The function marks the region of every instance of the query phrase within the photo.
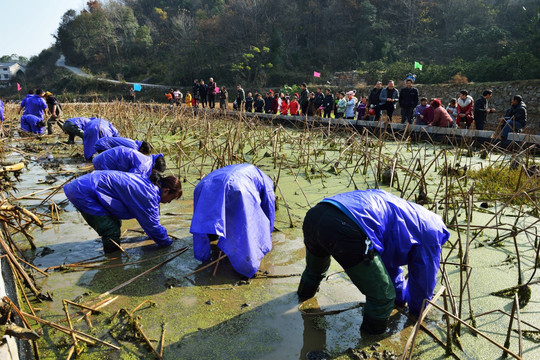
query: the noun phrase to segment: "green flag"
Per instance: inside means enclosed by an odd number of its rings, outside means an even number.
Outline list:
[[[423,68],[422,64],[418,63],[420,62],[415,61],[414,64],[414,69],[417,69],[422,70],[422,66]]]

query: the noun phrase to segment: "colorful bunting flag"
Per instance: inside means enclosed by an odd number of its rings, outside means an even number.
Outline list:
[[[21,85],[18,83],[17,84],[17,91],[21,91],[22,89]]]
[[[141,84],[134,84],[133,87],[134,91],[136,91],[140,92],[142,89],[142,88]]]
[[[321,77],[321,73],[317,72],[314,71],[313,76],[316,77],[320,78]]]
[[[416,61],[414,63],[414,69],[417,69],[422,70],[423,65]]]

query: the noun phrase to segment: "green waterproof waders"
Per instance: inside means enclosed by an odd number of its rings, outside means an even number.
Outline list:
[[[107,253],[113,252],[119,250],[118,247],[111,242],[110,239],[114,240],[118,244],[120,243],[121,229],[121,221],[110,216],[96,216],[85,213],[81,211],[81,214],[87,222],[99,235],[102,239],[104,252]]]

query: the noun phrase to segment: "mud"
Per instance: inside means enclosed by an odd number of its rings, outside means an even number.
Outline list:
[[[168,249],[159,249],[143,235],[129,230],[140,229],[135,220],[123,221],[122,231],[126,230],[122,244],[131,258],[116,252],[106,264],[127,263],[166,253],[192,244],[189,228],[191,218],[193,188],[201,177],[217,167],[242,160],[253,162],[275,180],[279,174],[278,206],[272,251],[262,260],[261,271],[274,275],[292,275],[302,273],[304,252],[301,227],[305,212],[323,198],[341,192],[378,187],[413,200],[420,195],[418,183],[424,182],[428,208],[446,214],[447,220],[456,215],[460,225],[466,224],[466,213],[461,204],[448,207],[432,201],[440,200],[442,178],[448,174],[457,194],[459,184],[468,189],[474,181],[461,178],[468,169],[481,169],[495,162],[511,162],[510,156],[478,150],[474,152],[424,143],[388,142],[377,144],[378,138],[370,137],[370,147],[347,149],[348,131],[302,140],[303,130],[283,129],[292,140],[271,143],[276,127],[249,123],[244,127],[247,134],[242,144],[231,142],[234,155],[215,145],[216,157],[198,151],[221,138],[216,136],[233,130],[215,125],[208,138],[184,124],[184,133],[151,138],[155,151],[164,152],[172,173],[184,179],[184,196],[180,201],[162,205],[162,223],[177,240]],[[188,279],[183,277],[200,266],[190,250],[166,265],[114,293],[120,297],[100,314],[92,316],[93,330],[83,320],[74,326],[120,346],[122,351],[112,351],[100,346],[90,347],[77,358],[84,359],[138,359],[153,357],[145,346],[136,339],[120,336],[109,321],[119,308],[132,309],[146,299],[150,299],[157,305],[145,306],[136,313],[145,332],[157,349],[163,324],[166,329],[164,359],[304,359],[309,351],[322,350],[335,359],[356,359],[363,350],[368,354],[400,354],[414,324],[397,311],[392,314],[388,332],[380,336],[363,336],[360,332],[362,307],[330,316],[304,316],[298,309],[299,304],[295,292],[300,277],[242,279],[226,260],[221,261],[216,276],[212,277],[213,267],[195,274]],[[472,243],[469,262],[473,268],[471,278],[472,306],[476,314],[495,309],[511,312],[512,299],[492,296],[492,292],[515,286],[518,278],[514,246],[512,238],[503,239],[494,246],[494,239],[507,233],[485,229]],[[102,254],[101,241],[60,192],[50,198],[62,208],[61,219],[33,232],[38,248],[35,252],[28,250],[27,255],[40,268],[81,261]],[[64,146],[57,138],[47,138],[14,148],[25,152],[5,151],[3,161],[14,162],[25,159],[29,162],[17,185],[19,196],[62,184],[74,174],[89,170],[75,154],[83,153],[79,138],[73,147]],[[32,303],[41,309],[39,316],[52,321],[63,320],[62,299],[85,301],[109,290],[162,261],[164,257],[150,262],[107,269],[50,272],[49,278],[36,274],[39,284],[54,295],[54,302]],[[303,305],[312,309],[333,310],[347,308],[365,300],[343,272],[324,280],[318,295]],[[464,352],[457,351],[460,357],[474,359],[494,359],[503,354],[491,344],[463,330],[461,336]],[[43,359],[65,358],[71,345],[70,338],[45,328],[40,343]],[[503,345],[509,319],[500,313],[476,317],[476,327]],[[517,237],[524,280],[528,280],[536,266],[532,234],[521,232]],[[378,154],[383,169],[392,168],[391,159],[397,158],[400,166],[392,189],[386,173],[384,186],[375,175],[378,164],[374,157],[353,169],[358,158],[370,149],[372,157]],[[496,206],[500,209],[508,198],[490,199],[486,210],[481,198],[475,199],[475,210],[472,214],[472,225],[486,225],[492,218]],[[424,334],[416,342],[415,355],[425,359],[445,358],[445,350]],[[534,215],[520,217],[516,208],[507,208],[497,220],[497,224],[514,224],[523,229],[539,219]],[[521,320],[538,325],[539,284],[534,284],[528,305],[521,309]],[[432,310],[425,322],[434,333],[446,342],[446,323],[436,310]],[[523,342],[526,358],[540,357],[537,336],[526,336]],[[21,205],[47,212],[50,206],[49,202],[39,206],[46,193],[19,200]],[[454,293],[460,287],[458,266],[446,265]],[[125,132],[134,131],[142,134],[153,124],[145,124],[134,130],[126,125]],[[185,155],[171,149],[180,142],[194,144],[182,148]],[[518,334],[513,331],[510,348],[517,352]],[[153,126],[166,131],[168,124],[156,121]],[[329,273],[343,270],[333,261]],[[447,261],[460,262],[455,250]],[[468,317],[468,305],[464,301],[462,317]],[[16,238],[22,247],[27,243],[19,234]],[[451,242],[455,242],[459,235],[452,230]],[[307,152],[307,145],[322,151]],[[445,156],[454,160],[445,164],[442,160]],[[407,169],[414,169],[415,176],[408,175]],[[445,246],[444,256],[450,251],[450,246]],[[413,163],[420,158],[420,169]],[[88,110],[88,117],[98,110]],[[381,345],[375,349],[369,349],[376,343]],[[286,211],[288,206],[293,227]],[[279,157],[274,153],[279,146]]]

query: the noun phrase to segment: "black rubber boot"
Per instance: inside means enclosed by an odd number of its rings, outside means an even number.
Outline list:
[[[316,292],[319,290],[319,286],[312,285],[301,281],[300,283],[297,291],[298,297],[300,301],[304,301],[311,298],[315,296]]]
[[[111,253],[120,250],[118,246],[116,246],[113,242],[108,239],[102,238],[103,247],[104,253]],[[118,244],[120,244],[120,239],[118,239],[114,241]]]
[[[364,314],[364,316],[362,324],[360,329],[364,332],[371,335],[378,335],[383,333],[386,331],[387,327],[388,320],[386,319],[378,319],[372,318]]]

